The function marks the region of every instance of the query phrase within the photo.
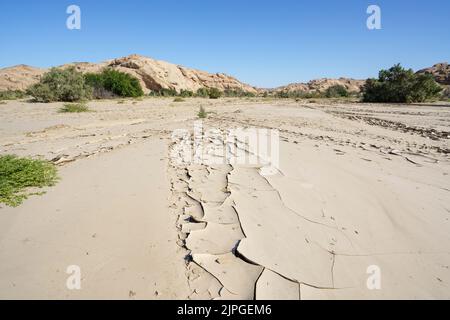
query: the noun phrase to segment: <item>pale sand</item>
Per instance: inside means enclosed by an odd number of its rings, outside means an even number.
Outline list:
[[[16,209],[8,208],[2,209],[0,217],[0,298],[21,298],[44,299],[48,298],[95,299],[109,298],[116,299],[132,298],[145,299],[177,299],[187,296],[187,282],[184,274],[185,268],[181,262],[184,256],[180,248],[176,245],[175,218],[168,213],[167,201],[169,188],[166,175],[167,150],[164,142],[156,139],[105,155],[100,159],[88,158],[61,168],[61,182],[54,188],[49,189],[47,195],[32,198]],[[66,268],[70,265],[77,265],[81,268],[82,290],[67,290],[66,285]]]
[[[0,208],[0,298],[18,298],[255,299],[385,299],[450,298],[450,185],[449,172],[450,106],[403,106],[314,103],[257,99],[223,99],[217,100],[189,99],[183,103],[173,103],[171,99],[148,99],[135,103],[118,104],[114,101],[92,102],[89,106],[97,112],[85,114],[57,114],[58,103],[48,105],[13,102],[1,106],[0,152],[43,157],[60,165],[61,182],[41,197],[32,197],[19,208]],[[227,129],[242,127],[280,129],[280,171],[273,176],[262,176],[258,165],[229,165],[179,164],[168,155],[183,142],[169,140],[173,129],[192,129],[200,103],[212,112],[204,122],[205,128]],[[65,267],[72,264],[80,265],[83,274],[82,291],[67,291]],[[381,271],[381,290],[368,290],[368,267],[374,265]],[[246,145],[239,145],[247,153]]]

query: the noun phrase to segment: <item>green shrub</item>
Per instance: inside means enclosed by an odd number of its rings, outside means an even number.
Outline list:
[[[5,91],[0,91],[0,101],[3,100],[10,100],[23,99],[26,95],[26,93],[20,90],[7,90]]]
[[[296,91],[280,91],[276,92],[275,97],[278,98],[284,98],[299,99],[303,99],[320,98],[324,97],[324,94],[318,91],[310,92],[303,91],[299,90],[294,90]]]
[[[181,90],[179,96],[184,97],[192,97],[194,96],[194,92],[193,92],[189,90]]]
[[[346,88],[342,85],[333,85],[326,90],[324,94],[326,98],[348,97],[349,95],[349,93]]]
[[[209,91],[208,95],[210,99],[217,99],[221,97],[222,96],[222,92],[219,89],[215,88],[210,88]]]
[[[275,97],[280,98],[289,98],[290,96],[290,92],[284,91],[278,91],[277,93],[276,91]]]
[[[216,88],[201,88],[197,90],[196,96],[202,98],[218,99],[219,98],[222,96],[222,91]]]
[[[217,99],[221,97],[222,96],[222,92],[219,89],[215,88],[199,88],[196,93],[196,96],[199,97],[204,98]]]
[[[164,97],[173,97],[178,95],[178,93],[175,89],[171,88],[170,89],[164,88],[160,90],[160,95]]]
[[[58,180],[56,167],[52,164],[46,161],[21,158],[11,155],[0,156],[0,203],[3,203],[9,206],[19,206],[29,195],[38,194],[26,192],[28,188],[41,188],[47,186],[53,186]]]
[[[173,101],[174,102],[184,102],[185,100],[184,99],[180,97],[176,97]]]
[[[174,97],[178,95],[178,93],[175,89],[171,88],[170,89],[166,88],[162,88],[162,89],[150,91],[149,96],[160,97]]]
[[[109,99],[117,97],[117,95],[111,91],[105,88],[103,75],[101,74],[88,73],[84,75],[84,76],[86,84],[92,87],[93,93],[93,98],[98,99]]]
[[[85,83],[94,88],[102,88],[104,87],[104,83],[102,75],[97,73],[87,73],[84,75]]]
[[[61,108],[59,110],[60,113],[75,113],[88,112],[90,111],[87,105],[83,103],[78,103],[76,104],[63,104],[65,105]]]
[[[378,79],[368,79],[363,89],[363,102],[401,103],[422,102],[436,98],[442,89],[435,81],[431,75],[427,74],[415,74],[411,69],[407,70],[403,68],[398,64],[387,70],[380,70]]]
[[[137,78],[129,74],[108,68],[106,68],[99,74],[92,74],[90,73],[85,75],[86,83],[92,87],[94,91],[94,95],[100,98],[117,96],[124,97],[139,97],[144,94],[143,90]]]
[[[196,96],[200,97],[205,98],[209,97],[209,92],[208,88],[199,88],[196,93]]]
[[[90,99],[92,95],[92,88],[86,84],[83,75],[73,67],[63,69],[53,68],[43,76],[39,83],[33,85],[28,89],[28,93],[38,102],[48,102],[57,101],[72,102]]]
[[[207,113],[202,105],[201,107],[200,105],[199,111],[197,115],[200,119],[206,118],[207,117]]]
[[[254,97],[257,96],[253,93],[245,91],[241,89],[226,89],[223,93],[225,97]],[[264,93],[267,95],[267,92]]]
[[[148,96],[153,97],[157,97],[161,96],[160,91],[155,91],[153,90],[149,92],[148,95]]]

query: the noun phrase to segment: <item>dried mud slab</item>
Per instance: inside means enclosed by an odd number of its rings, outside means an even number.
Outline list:
[[[277,274],[267,269],[265,269],[259,278],[257,282],[256,289],[256,300],[300,300],[300,284],[289,280],[284,278]]]
[[[241,241],[237,248],[237,252],[249,260],[276,272],[293,281],[307,283],[320,287],[333,287],[331,271],[333,262],[333,254],[327,247],[329,243],[333,241],[333,235],[325,227],[316,225],[300,217],[284,206],[278,195],[277,191],[272,188],[267,183],[263,177],[259,176],[259,182],[255,182],[258,176],[254,174],[256,168],[235,168],[230,177],[230,183],[239,182],[239,190],[231,189],[232,195],[246,238]],[[255,190],[254,185],[262,187]],[[248,181],[248,185],[243,185],[244,181]],[[246,180],[244,176],[252,177]],[[337,231],[334,237],[338,237]]]
[[[255,293],[255,284],[263,269],[263,267],[247,263],[230,253],[223,255],[193,254],[193,260],[217,278],[227,291],[231,294],[230,298],[241,300],[245,300],[254,299]]]

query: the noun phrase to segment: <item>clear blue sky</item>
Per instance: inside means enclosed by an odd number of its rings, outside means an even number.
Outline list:
[[[450,60],[450,0],[271,0],[81,0],[38,0],[0,0],[0,67],[23,64],[45,67],[76,61],[88,61],[95,62],[136,53],[211,72],[225,72],[253,85],[264,87],[270,87],[322,77],[340,77],[366,78],[377,75],[379,69],[388,67],[399,62],[405,66],[417,69],[430,66],[435,63]],[[82,30],[67,30],[66,25],[66,7],[74,3],[82,8]],[[382,30],[368,30],[366,26],[368,4],[378,4],[382,11]]]

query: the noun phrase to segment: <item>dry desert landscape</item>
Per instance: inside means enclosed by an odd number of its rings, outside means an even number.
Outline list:
[[[8,101],[0,105],[0,153],[44,159],[57,165],[60,181],[40,196],[32,196],[17,207],[2,206],[0,210],[0,298],[63,299],[385,299],[450,299],[450,103],[405,105],[373,104],[324,99],[225,98],[215,99],[187,98],[180,102],[167,98],[146,97],[141,99],[114,99],[88,102],[90,113],[58,113],[63,103],[32,103],[27,100]],[[204,135],[204,142],[220,148],[226,131],[235,128],[276,129],[279,134],[279,167],[271,175],[263,174],[263,165],[215,161],[211,163],[177,161],[173,154],[196,140],[180,140],[172,133],[185,128],[191,135],[197,122],[202,121],[203,133],[212,128],[217,137]],[[81,290],[68,290],[66,269],[73,264],[81,268]],[[370,286],[371,272],[378,272],[381,277],[376,288]],[[236,146],[246,157],[252,152],[242,140]],[[199,105],[208,112],[204,120],[197,117]]]

